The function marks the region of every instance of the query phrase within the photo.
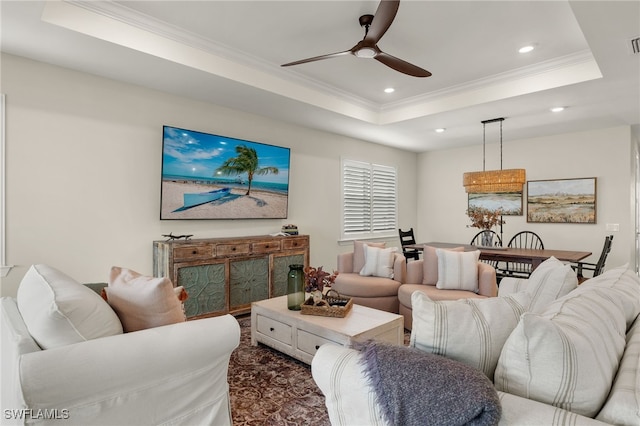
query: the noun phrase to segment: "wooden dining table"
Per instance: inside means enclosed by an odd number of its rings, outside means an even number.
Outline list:
[[[422,251],[425,245],[437,248],[447,248],[464,247],[465,251],[469,251],[480,250],[480,259],[492,261],[511,262],[519,262],[532,264],[532,271],[544,261],[552,256],[561,261],[568,262],[579,262],[592,254],[592,252],[567,250],[514,248],[506,247],[485,247],[466,244],[461,244],[441,242],[429,242],[404,246],[406,248],[410,248]]]

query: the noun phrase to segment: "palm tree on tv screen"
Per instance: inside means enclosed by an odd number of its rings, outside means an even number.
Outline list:
[[[227,158],[221,166],[216,169],[214,174],[232,175],[236,176],[247,172],[248,188],[245,195],[249,195],[251,190],[252,181],[255,175],[265,175],[271,173],[276,174],[280,173],[277,167],[266,167],[260,168],[258,156],[256,150],[243,145],[240,145],[235,148],[238,157]]]

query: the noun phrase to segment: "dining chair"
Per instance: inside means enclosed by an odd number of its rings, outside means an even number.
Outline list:
[[[482,241],[482,237],[485,232],[489,232],[492,236],[493,246],[496,247],[502,247],[502,241],[498,233],[492,230],[482,230],[475,235],[471,240],[470,245],[477,246],[483,246]],[[498,268],[499,261],[491,260],[480,260],[480,261],[488,264],[495,268],[499,277],[501,271],[499,267]]]
[[[509,248],[541,249],[544,249],[544,245],[540,237],[535,233],[531,231],[521,231],[514,235],[508,243]],[[532,265],[528,263],[518,262],[506,262],[506,267],[501,271],[507,276],[528,278],[532,271]]]
[[[413,228],[409,228],[411,229],[407,231],[403,231],[398,228],[400,240],[403,252],[407,262],[409,261],[409,258],[419,261],[420,251],[415,249],[405,248],[405,246],[410,245],[416,244]]]
[[[580,262],[576,262],[572,267],[576,272],[579,284],[583,283],[586,279],[595,277],[601,274],[604,270],[606,259],[611,249],[613,235],[605,236],[605,240],[602,251],[598,260],[597,263]],[[583,270],[591,271],[592,273],[591,277],[583,277]]]

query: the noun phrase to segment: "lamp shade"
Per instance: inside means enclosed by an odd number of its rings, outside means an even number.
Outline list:
[[[468,172],[463,174],[463,185],[467,193],[496,193],[521,192],[526,181],[526,173],[525,169],[507,169],[503,170],[496,170],[486,171]]]

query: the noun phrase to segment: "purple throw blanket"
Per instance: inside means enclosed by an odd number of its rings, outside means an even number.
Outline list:
[[[369,341],[358,348],[363,354],[363,362],[367,376],[375,391],[377,401],[385,418],[390,425],[399,426],[452,425],[497,425],[501,416],[501,408],[499,398],[491,381],[480,371],[460,362],[412,348],[391,345]]]

